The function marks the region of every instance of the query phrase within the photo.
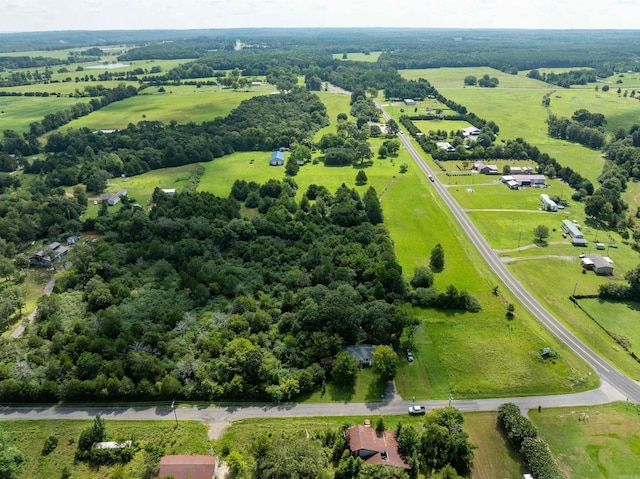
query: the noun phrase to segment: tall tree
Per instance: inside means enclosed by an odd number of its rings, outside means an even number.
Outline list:
[[[335,356],[332,365],[331,374],[334,382],[343,387],[353,387],[355,384],[358,368],[357,360],[352,356],[343,350]]]
[[[430,262],[430,266],[432,270],[436,272],[440,272],[444,269],[445,261],[445,257],[444,250],[439,242],[431,251]]]
[[[8,438],[3,431],[0,431],[0,478],[5,479],[16,479],[19,475],[21,467],[24,461],[22,453],[16,448],[11,446]]]
[[[370,222],[375,225],[383,222],[383,218],[382,209],[376,191],[373,187],[369,187],[365,194],[363,199],[364,203],[365,211]]]
[[[372,368],[380,377],[386,380],[392,380],[395,376],[399,362],[397,355],[390,346],[382,345],[373,347],[373,357]]]

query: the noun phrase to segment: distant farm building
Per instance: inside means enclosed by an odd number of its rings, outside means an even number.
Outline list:
[[[473,127],[463,128],[461,131],[464,137],[476,136],[480,135],[480,129],[477,128],[472,126]]]
[[[437,146],[441,149],[448,152],[453,152],[455,151],[455,147],[449,143],[447,142],[436,142],[436,146]]]
[[[586,246],[588,243],[584,236],[582,232],[578,226],[572,222],[568,220],[562,220],[562,227],[566,234],[567,234],[571,237],[571,241],[574,246]]]
[[[113,206],[120,202],[121,198],[122,197],[127,195],[127,190],[121,190],[117,193],[113,194],[103,194],[99,196],[100,201],[106,201],[109,206]]]
[[[499,174],[498,166],[494,165],[488,165],[482,162],[483,161],[478,161],[473,164],[474,165],[473,169],[477,171],[479,173],[487,175],[495,175]]]
[[[592,270],[598,275],[613,275],[613,271],[614,267],[610,258],[602,256],[598,254],[593,253],[585,255],[582,259],[582,265],[584,269]]]
[[[401,468],[405,470],[410,470],[411,468],[401,455],[398,449],[398,444],[394,432],[386,430],[380,433],[369,426],[358,425],[348,428],[345,433],[345,437],[352,457],[358,457],[362,458],[365,464],[381,464]]]
[[[527,187],[536,187],[543,188],[547,186],[545,176],[536,174],[534,175],[515,175],[511,174],[502,176],[501,181],[507,186],[512,189],[517,189]]]
[[[273,166],[280,166],[284,165],[285,159],[285,155],[283,151],[275,151],[271,154],[270,161],[270,165]]]
[[[69,249],[58,242],[52,242],[46,247],[37,251],[30,256],[29,261],[30,266],[49,267],[63,258],[69,253]]]
[[[161,189],[162,193],[163,193],[170,196],[175,194],[176,193],[176,189],[168,189],[164,188],[166,189]]]
[[[546,211],[556,212],[558,210],[558,206],[556,202],[549,198],[550,197],[546,194],[541,194],[540,196],[540,200],[542,204],[542,209]]]
[[[404,104],[407,106],[414,106],[416,105],[416,101],[412,99],[404,99]]]
[[[263,82],[261,81],[252,81],[251,84],[251,86],[262,86],[263,84]]]

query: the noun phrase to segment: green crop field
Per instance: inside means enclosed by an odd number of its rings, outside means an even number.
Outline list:
[[[0,131],[10,129],[20,133],[29,131],[29,125],[33,122],[42,120],[45,115],[66,109],[77,103],[79,99],[71,98],[43,97],[4,97],[0,96]]]
[[[630,343],[629,350],[640,356],[640,304],[635,302],[622,302],[606,301],[598,299],[583,299],[578,302],[600,325],[608,331],[618,336],[627,338]]]
[[[569,478],[595,478],[610,479],[635,478],[640,468],[640,410],[637,405],[625,403],[614,403],[605,406],[545,409],[541,414],[530,412],[530,418],[538,429],[540,436],[546,440],[555,458]],[[584,422],[577,419],[584,413],[589,418]]]
[[[114,439],[133,439],[138,442],[139,448],[131,462],[125,465],[107,465],[97,468],[73,460],[78,440],[83,429],[91,425],[93,421],[69,420],[12,421],[3,421],[0,425],[0,429],[11,439],[10,444],[22,451],[25,461],[19,477],[23,479],[42,478],[60,478],[65,467],[72,473],[69,477],[88,479],[104,479],[116,477],[142,477],[144,446],[148,444],[158,446],[163,454],[208,454],[211,447],[207,435],[207,427],[200,423],[189,421],[181,421],[176,429],[174,421],[116,421],[107,419],[106,425],[109,436]],[[42,455],[43,446],[48,436],[55,436],[58,440],[58,446],[48,455]]]
[[[260,93],[257,92],[239,92],[225,91],[205,93],[171,93],[167,92],[158,94],[142,94],[112,104],[91,114],[73,121],[63,127],[63,129],[87,127],[91,129],[119,129],[124,128],[130,123],[137,123],[141,121],[159,121],[167,123],[174,120],[180,123],[209,121],[221,116],[225,116],[242,101]]]

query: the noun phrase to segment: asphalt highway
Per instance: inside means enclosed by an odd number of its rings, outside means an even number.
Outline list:
[[[441,183],[417,150],[413,142],[401,132],[398,136],[404,146],[409,152],[420,169],[426,176],[432,175],[434,180],[431,184],[443,200],[470,239],[480,252],[490,267],[502,281],[534,316],[595,370],[603,380],[617,390],[626,398],[636,403],[640,402],[640,385],[635,381],[623,375],[604,359],[588,347],[572,333],[556,318],[517,280],[479,232],[466,213],[459,205],[452,196],[445,185]],[[390,118],[383,110],[385,119]]]

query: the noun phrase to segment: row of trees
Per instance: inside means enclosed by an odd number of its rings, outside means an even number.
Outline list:
[[[580,122],[566,118],[558,117],[552,114],[547,118],[548,132],[549,136],[572,142],[576,142],[584,145],[590,148],[597,149],[601,149],[605,144],[606,140],[606,136],[602,130],[597,128],[586,126]]]

